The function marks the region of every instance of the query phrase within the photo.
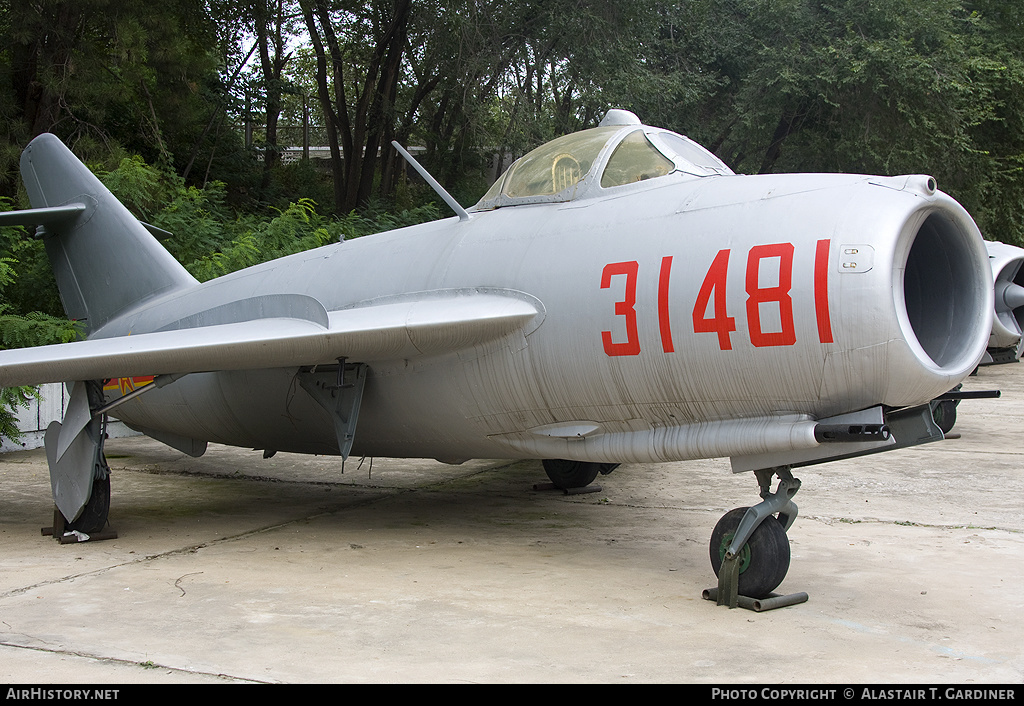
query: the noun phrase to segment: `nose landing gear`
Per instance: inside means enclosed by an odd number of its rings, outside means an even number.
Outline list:
[[[807,593],[778,596],[772,592],[784,579],[790,565],[790,547],[786,533],[797,516],[798,508],[791,500],[800,487],[800,481],[792,476],[789,466],[754,471],[760,485],[762,502],[752,507],[734,509],[722,517],[713,531],[710,547],[710,559],[714,570],[719,579],[718,587],[704,591],[704,598],[734,608],[738,606],[760,611],[807,601]],[[780,479],[776,492],[771,493],[771,481],[776,474]]]

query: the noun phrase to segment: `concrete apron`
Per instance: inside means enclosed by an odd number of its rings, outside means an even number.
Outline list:
[[[117,540],[63,546],[39,534],[53,512],[43,450],[0,455],[0,680],[17,683],[254,682],[712,682],[717,684],[811,682],[1020,682],[1024,675],[1024,596],[1024,523],[1021,432],[1024,427],[1024,367],[1013,364],[983,369],[964,389],[1002,389],[1002,399],[962,402],[956,427],[962,438],[902,451],[797,470],[801,515],[790,532],[793,564],[779,592],[807,591],[809,603],[766,613],[724,609],[701,599],[701,590],[717,584],[707,557],[711,530],[724,511],[758,501],[753,475],[732,475],[727,460],[624,466],[599,481],[600,493],[570,496],[531,489],[546,478],[538,462],[473,461],[458,467],[418,460],[352,459],[342,469],[339,459],[280,454],[266,461],[259,452],[217,447],[195,460],[146,438],[112,439],[106,444],[114,491],[110,518]]]

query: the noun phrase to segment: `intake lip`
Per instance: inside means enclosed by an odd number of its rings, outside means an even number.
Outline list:
[[[951,376],[966,375],[975,367],[983,354],[991,331],[993,288],[988,259],[980,233],[970,216],[953,200],[940,193],[938,198],[912,213],[905,224],[895,256],[893,290],[899,323],[909,347],[921,362],[938,373]]]
[[[1018,347],[1024,327],[1024,265],[1024,249],[1004,243],[991,241],[985,243],[990,257],[995,290],[994,317],[991,337],[988,345],[993,348]]]

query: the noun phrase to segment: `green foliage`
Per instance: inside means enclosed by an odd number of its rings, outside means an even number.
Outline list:
[[[2,227],[0,231],[0,348],[16,348],[67,342],[75,339],[77,335],[73,323],[60,316],[59,311],[52,313],[41,311],[40,304],[49,300],[44,289],[54,279],[47,263],[45,273],[50,278],[38,277],[37,269],[25,267],[19,256],[45,262],[45,256],[39,241],[28,239],[24,229],[16,227]],[[10,210],[10,201],[0,197],[0,211]],[[18,295],[12,298],[12,292]]]
[[[173,169],[175,158],[187,159],[210,113],[211,89],[215,91],[222,36],[213,9],[223,4],[186,0],[151,3],[140,0],[75,0],[33,0],[29,2],[5,3],[0,16],[0,107],[7,144],[24,145],[28,138],[45,131],[55,132],[89,157],[123,146],[151,161]],[[10,171],[17,162],[0,149],[0,164],[7,178],[6,195],[13,195]]]
[[[39,394],[37,388],[27,387],[16,387],[14,388],[0,388],[0,438],[5,438],[17,443],[22,435],[17,426],[17,409],[28,409],[32,401],[39,399]]]
[[[98,177],[120,202],[142,220],[149,221],[158,210],[168,201],[171,194],[177,188],[176,180],[157,169],[146,164],[140,155],[122,158],[116,170],[110,171],[94,170]]]
[[[289,164],[280,165],[272,171],[269,182],[262,195],[262,201],[284,207],[297,197],[307,198],[319,205],[327,212],[331,210],[333,195],[333,185],[330,172],[316,167],[313,160],[298,160]]]
[[[187,269],[200,281],[204,281],[259,263],[261,259],[260,251],[255,236],[248,234],[235,239],[218,251],[202,257],[188,265]]]
[[[42,241],[29,238],[23,228],[5,228],[0,230],[0,255],[11,258],[16,264],[17,277],[3,288],[0,307],[17,314],[26,314],[33,311],[39,311],[54,317],[63,317],[63,307],[56,287],[56,283]],[[5,233],[15,232],[14,236],[5,237]]]
[[[352,212],[340,221],[339,227],[345,238],[350,239],[439,219],[441,216],[437,205],[432,202],[416,207],[395,211],[390,209],[387,203],[377,200],[371,202],[360,212]]]
[[[224,243],[215,251],[185,263],[187,269],[199,280],[203,281],[263,262],[322,246],[330,243],[436,219],[438,215],[436,207],[431,204],[395,213],[371,209],[362,215],[352,212],[340,219],[327,218],[317,212],[315,203],[308,199],[300,199],[271,219],[243,218],[234,223],[233,230],[244,230],[241,234]]]
[[[616,84],[621,103],[635,108],[646,121],[683,132],[712,149],[738,172],[842,171],[878,174],[931,173],[941,187],[966,205],[989,237],[1021,244],[1024,225],[1017,216],[1024,205],[1024,138],[1023,15],[1014,4],[988,0],[956,0],[861,2],[810,0],[691,0],[685,3],[661,4],[648,28],[643,60]]]
[[[156,5],[140,2],[34,0],[0,6],[0,194],[15,196],[17,155],[27,140],[42,129],[55,131],[91,160],[116,165],[127,149],[160,169],[133,159],[111,171],[111,185],[140,217],[152,223],[177,198],[182,215],[165,214],[177,235],[184,217],[212,211],[208,221],[171,248],[185,261],[197,261],[220,236],[210,230],[217,223],[228,226],[230,243],[246,232],[215,211],[226,204],[240,211],[286,210],[302,196],[330,212],[337,197],[331,179],[308,162],[276,167],[257,148],[267,145],[300,145],[307,108],[313,145],[326,145],[331,122],[347,161],[336,173],[345,194],[340,217],[356,202],[364,208],[371,194],[411,207],[433,196],[403,183],[386,144],[391,138],[427,147],[423,160],[461,202],[473,203],[491,154],[516,156],[557,135],[594,124],[608,106],[631,108],[646,122],[686,132],[742,172],[793,171],[928,172],[969,208],[989,235],[1022,243],[1024,190],[1024,10],[1006,0],[714,0],[539,3],[534,0],[367,0],[340,4],[326,0],[233,3],[174,0]],[[202,192],[224,187],[204,203],[191,204],[168,175],[182,175]],[[312,37],[327,40],[325,20],[337,45],[320,47],[329,68],[319,77]],[[357,161],[377,154],[376,169],[348,169]],[[243,125],[248,124],[255,148],[243,146]]]
[[[0,259],[0,349],[8,349],[69,342],[78,338],[78,333],[73,322],[36,311],[31,311],[23,315],[12,313],[13,308],[7,296],[8,292],[18,280],[18,259],[4,254]],[[28,407],[32,400],[39,398],[37,390],[31,387],[0,388],[0,437],[17,441],[21,435],[17,428],[17,409]],[[0,241],[8,252],[23,241],[18,240],[20,228],[0,228]],[[0,198],[0,209],[9,210],[9,203]]]
[[[204,188],[186,186],[180,178],[147,164],[138,156],[122,159],[117,169],[99,173],[101,180],[135,215],[172,234],[162,243],[199,281],[205,281],[246,267],[334,242],[437,219],[439,215],[438,207],[432,203],[396,211],[383,201],[374,201],[361,212],[352,211],[339,219],[318,212],[317,202],[303,196],[282,209],[270,208],[268,216],[258,213],[238,214],[228,206],[226,187],[222,182],[212,182]],[[295,173],[294,164],[281,169]],[[316,179],[308,170],[305,178]]]
[[[0,349],[11,349],[71,342],[78,339],[80,334],[74,322],[63,318],[54,317],[40,312],[30,312],[24,316],[11,314],[0,314]]]
[[[153,225],[172,233],[173,237],[163,241],[163,245],[181,262],[187,263],[200,258],[219,249],[234,227],[234,214],[227,206],[225,185],[220,182],[213,182],[204,189],[193,187],[180,187],[166,205],[153,219]]]

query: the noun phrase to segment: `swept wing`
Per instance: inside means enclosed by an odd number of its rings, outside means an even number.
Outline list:
[[[0,386],[7,386],[149,375],[333,364],[340,356],[356,360],[388,360],[444,353],[491,341],[524,326],[541,312],[541,303],[519,293],[460,293],[425,295],[418,299],[364,306],[325,313],[326,324],[308,319],[277,317],[84,341],[0,352]]]

